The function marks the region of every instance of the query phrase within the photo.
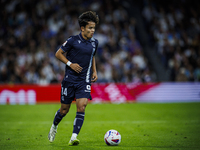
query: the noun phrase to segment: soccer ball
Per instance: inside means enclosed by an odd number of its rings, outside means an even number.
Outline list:
[[[119,132],[115,130],[112,129],[112,130],[107,131],[104,137],[104,140],[107,145],[118,145],[121,141],[121,136]]]

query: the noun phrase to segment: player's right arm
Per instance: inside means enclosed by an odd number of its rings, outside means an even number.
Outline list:
[[[69,61],[64,55],[65,52],[60,48],[59,48],[55,55],[57,59],[58,59],[62,62],[66,64],[68,63],[66,62],[70,62]],[[69,66],[71,69],[78,73],[80,73],[82,71],[82,67],[80,66],[78,65],[80,64],[75,63],[71,63]]]

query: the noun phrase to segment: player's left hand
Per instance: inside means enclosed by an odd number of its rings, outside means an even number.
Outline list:
[[[93,72],[91,82],[96,82],[98,78],[97,75],[97,73],[95,72]]]

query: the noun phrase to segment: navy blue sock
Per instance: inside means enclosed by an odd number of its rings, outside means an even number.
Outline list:
[[[61,115],[60,112],[60,108],[56,113],[55,117],[54,118],[53,124],[56,126],[57,126],[65,115]]]
[[[77,133],[79,133],[84,121],[84,119],[85,113],[83,112],[77,112],[76,115],[74,122],[74,126],[73,133],[79,134]]]

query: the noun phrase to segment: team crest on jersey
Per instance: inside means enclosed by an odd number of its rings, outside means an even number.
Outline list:
[[[81,43],[80,39],[79,41],[78,39],[79,45]]]
[[[95,46],[95,42],[93,42],[91,43],[93,47],[97,47]]]

